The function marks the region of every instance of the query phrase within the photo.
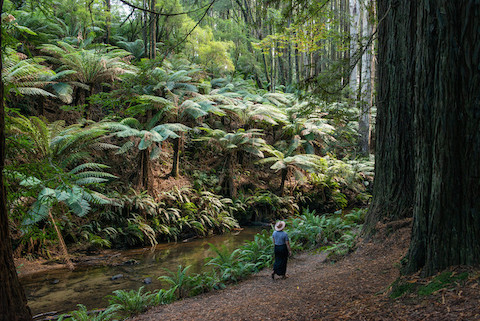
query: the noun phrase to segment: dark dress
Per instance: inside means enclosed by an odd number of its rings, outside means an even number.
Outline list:
[[[275,259],[273,269],[275,274],[276,274],[280,276],[285,276],[286,272],[288,257],[288,249],[285,243],[282,245],[275,245],[274,253],[275,255]]]
[[[286,243],[288,240],[288,235],[283,231],[274,231],[273,237],[275,241],[274,250],[274,255],[275,259],[273,269],[275,274],[282,276],[286,276],[287,263],[289,254],[288,249]]]

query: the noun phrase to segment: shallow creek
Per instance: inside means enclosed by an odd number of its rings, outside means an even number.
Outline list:
[[[262,228],[248,227],[240,232],[202,239],[197,239],[187,242],[160,244],[153,249],[149,248],[137,249],[118,252],[121,256],[125,263],[115,266],[81,266],[72,271],[64,269],[49,271],[21,277],[21,282],[25,289],[30,307],[34,315],[51,311],[66,312],[76,309],[79,303],[83,304],[90,310],[107,306],[109,301],[104,297],[119,289],[128,290],[132,289],[137,290],[141,285],[145,286],[145,291],[152,291],[162,286],[157,276],[170,274],[164,269],[176,272],[179,265],[185,266],[190,265],[189,273],[198,273],[207,269],[204,265],[206,258],[214,256],[214,252],[210,248],[209,243],[219,247],[223,244],[230,250],[240,247],[246,241],[253,240],[255,234],[259,232]]]

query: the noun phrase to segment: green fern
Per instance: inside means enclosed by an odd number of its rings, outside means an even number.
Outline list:
[[[62,320],[69,321],[109,321],[114,318],[117,311],[117,307],[111,306],[104,310],[96,313],[89,313],[86,307],[82,304],[78,304],[78,310],[72,311],[67,314],[61,314],[57,321],[64,321]]]
[[[191,268],[191,265],[185,267],[185,268],[181,265],[179,265],[177,271],[173,272],[167,269],[164,270],[170,274],[169,276],[161,276],[157,279],[168,282],[172,288],[169,289],[176,293],[177,298],[183,298],[187,296],[190,288],[190,279],[187,275],[187,271]]]
[[[113,294],[108,296],[108,298],[110,305],[115,311],[123,316],[130,317],[134,316],[146,311],[148,307],[153,305],[158,299],[156,298],[157,294],[148,291],[144,293],[143,292],[144,287],[142,286],[137,291],[133,290],[127,291],[123,290],[119,290],[113,291]]]

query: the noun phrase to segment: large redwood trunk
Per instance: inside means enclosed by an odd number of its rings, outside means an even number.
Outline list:
[[[421,270],[424,275],[431,275],[451,265],[474,265],[480,263],[480,143],[480,71],[480,2],[473,0],[448,1],[444,0],[399,1],[381,0],[378,4],[379,28],[379,109],[377,125],[376,173],[373,202],[367,217],[366,231],[372,231],[376,222],[401,218],[412,213],[414,218],[410,248],[405,260],[404,271],[408,273]]]
[[[421,269],[425,275],[431,275],[451,265],[471,265],[480,263],[480,115],[480,2],[472,0],[451,1],[441,0],[424,0],[416,2],[418,19],[416,30],[417,38],[415,92],[415,165],[416,185],[413,234],[405,268],[405,272],[414,272]]]
[[[0,321],[21,321],[32,320],[32,315],[27,303],[26,297],[22,287],[19,282],[13,258],[12,246],[10,238],[8,216],[6,206],[6,198],[3,180],[3,172],[5,160],[5,124],[4,119],[5,115],[4,104],[4,87],[1,75],[2,65],[1,52],[0,54]],[[3,0],[0,0],[0,12],[3,12]],[[0,46],[1,48],[2,39],[0,34]]]
[[[376,130],[375,177],[372,204],[367,215],[363,231],[367,234],[371,233],[378,221],[390,221],[412,216],[414,189],[413,153],[414,149],[413,135],[413,127],[414,75],[415,33],[408,28],[416,23],[416,2],[409,1],[379,0],[378,5],[378,16],[383,18],[378,27],[378,40],[379,44],[378,61],[378,93]]]

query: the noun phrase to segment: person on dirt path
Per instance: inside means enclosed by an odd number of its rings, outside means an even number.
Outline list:
[[[271,276],[274,281],[275,277],[275,274],[279,276],[283,279],[287,278],[286,270],[287,266],[288,257],[291,256],[291,251],[289,239],[287,233],[282,230],[285,228],[285,221],[280,221],[275,224],[275,230],[273,233],[272,237],[274,245],[274,251],[275,259],[273,267],[273,271]]]

